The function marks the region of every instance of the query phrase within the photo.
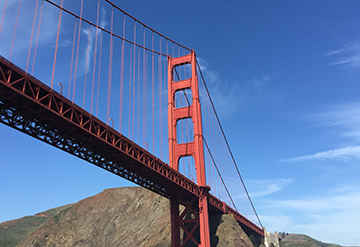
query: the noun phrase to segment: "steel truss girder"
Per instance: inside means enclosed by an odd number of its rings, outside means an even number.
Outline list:
[[[76,156],[97,166],[168,198],[174,198],[184,205],[190,205],[194,208],[198,208],[198,199],[201,193],[201,188],[181,174],[171,168],[165,163],[84,110],[4,58],[0,55],[0,122],[42,141]],[[210,194],[208,195],[210,211],[233,214],[238,221],[257,234],[263,236],[263,230],[214,196]]]
[[[192,181],[171,168],[163,162],[95,117],[91,115],[59,94],[6,60],[0,56],[0,98],[2,102],[2,122],[36,138],[59,148],[89,162],[123,177],[170,199],[175,189],[181,195],[184,201],[191,201],[195,204],[199,189]],[[36,128],[29,128],[29,126],[36,126]]]

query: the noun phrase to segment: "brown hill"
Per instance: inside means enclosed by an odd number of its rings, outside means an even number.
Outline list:
[[[321,242],[314,239],[308,236],[301,234],[283,234],[282,237],[280,233],[281,242],[280,240],[280,247],[341,247],[340,245],[330,244]]]
[[[76,203],[35,215],[0,224],[0,246],[5,247],[98,247],[116,246],[137,247],[163,247],[170,246],[170,235],[169,204],[168,200],[144,189],[136,187],[126,188],[108,189],[92,197],[87,198]],[[253,247],[253,244],[232,216],[228,215],[211,218],[212,226],[212,240],[213,246],[224,247]]]

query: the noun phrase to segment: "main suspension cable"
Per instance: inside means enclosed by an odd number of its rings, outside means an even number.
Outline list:
[[[252,200],[246,187],[245,183],[241,174],[240,173],[237,162],[236,161],[233,154],[226,136],[223,127],[221,123],[212,98],[210,95],[203,73],[199,64],[197,60],[196,59],[196,63],[200,73],[201,78],[212,107],[214,113],[221,131],[223,137],[225,141],[227,148],[237,172],[237,173],[244,188],[249,201],[250,201],[253,210],[256,216],[261,227],[263,228],[263,226],[258,215]]]
[[[138,19],[131,15],[127,12],[119,7],[111,1],[109,0],[105,0],[105,2],[109,3],[111,6],[117,9],[125,15],[127,16],[136,22],[140,24],[147,29],[148,29],[152,32],[155,33],[160,36],[174,44],[186,50],[191,51],[191,49],[173,40],[152,28],[144,23]]]
[[[84,22],[96,28],[97,29],[99,29],[104,32],[112,36],[125,41],[126,42],[130,44],[146,50],[152,53],[162,56],[166,57],[169,55],[157,51],[153,49],[148,48],[143,45],[139,44],[134,41],[129,40],[119,34],[113,33],[109,30],[94,23],[87,19],[83,17],[81,17],[75,13],[62,7],[54,2],[50,0],[43,0],[45,1],[57,8],[67,13],[80,20],[80,19]]]
[[[218,176],[219,176],[224,187],[228,196],[229,197],[234,208],[235,208],[237,212],[238,210],[232,197],[228,189],[222,176],[214,158],[205,138],[203,134],[202,137],[203,141],[204,139],[205,146],[210,156],[214,166],[217,172]],[[184,89],[183,92],[183,93],[187,102],[189,108],[190,104],[191,105],[187,95]],[[176,69],[177,68],[174,68],[175,72],[176,75],[178,80],[180,80],[180,77]]]
[[[202,138],[204,142],[211,159],[214,166],[216,170],[219,177],[220,177],[221,181],[225,188],[226,192],[230,199],[234,208],[235,208],[237,212],[238,210],[232,197],[224,181],[219,169],[217,165],[210,149],[206,140],[204,136]]]

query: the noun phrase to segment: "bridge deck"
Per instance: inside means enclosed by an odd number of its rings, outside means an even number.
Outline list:
[[[94,116],[84,110],[4,58],[0,56],[0,122],[67,152],[135,183],[167,198],[175,198],[182,204],[192,204],[196,209],[201,190],[195,183],[171,168],[165,163]],[[231,213],[244,226],[256,234],[264,236],[263,230],[227,205],[212,195],[209,195],[210,210],[225,213]]]

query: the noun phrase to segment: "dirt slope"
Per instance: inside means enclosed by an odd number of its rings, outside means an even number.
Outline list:
[[[165,247],[170,246],[170,228],[169,205],[168,200],[139,187],[108,189],[92,197],[87,198],[76,203],[54,210],[47,214],[43,213],[29,217],[32,222],[30,227],[22,227],[23,231],[15,233],[17,229],[21,229],[20,225],[24,225],[24,218],[19,220],[0,224],[0,247],[7,247],[91,247],[112,247],[116,246],[133,247]],[[211,231],[213,232],[212,241],[215,247],[253,247],[252,243],[231,215],[214,217]],[[8,236],[5,240],[4,236]]]

